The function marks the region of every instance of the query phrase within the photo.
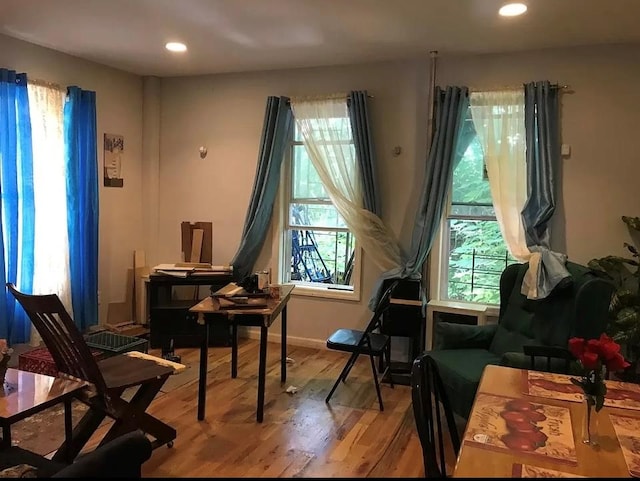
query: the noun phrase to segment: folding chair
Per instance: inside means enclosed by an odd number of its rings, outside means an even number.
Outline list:
[[[151,360],[120,354],[96,362],[86,342],[57,295],[30,295],[19,292],[12,283],[7,283],[7,287],[26,312],[42,338],[60,373],[84,380],[92,384],[92,389],[82,391],[78,398],[90,408],[73,430],[71,439],[66,439],[52,459],[59,461],[70,462],[76,457],[107,415],[115,421],[113,425],[100,442],[101,446],[122,435],[138,429],[154,437],[153,448],[166,444],[171,447],[176,436],[175,429],[145,412],[169,376],[174,372],[174,368]],[[139,386],[130,402],[122,398],[126,388]]]
[[[339,329],[328,338],[326,345],[329,349],[352,353],[326,399],[327,404],[340,382],[345,382],[350,371],[360,354],[369,356],[379,403],[380,411],[384,409],[374,357],[386,358],[382,379],[386,376],[390,369],[391,364],[390,355],[390,336],[375,331],[380,329],[383,314],[388,308],[392,291],[397,285],[399,281],[394,281],[387,289],[379,300],[374,313],[365,330]],[[393,387],[393,381],[389,374],[390,387]]]

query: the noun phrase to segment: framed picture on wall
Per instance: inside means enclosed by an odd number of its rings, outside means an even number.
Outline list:
[[[104,187],[123,187],[122,167],[122,163],[124,152],[124,139],[122,135],[119,135],[104,133]]]

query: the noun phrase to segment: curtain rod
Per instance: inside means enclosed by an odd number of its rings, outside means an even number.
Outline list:
[[[48,87],[57,90],[66,94],[67,93],[67,89],[63,87],[56,83],[46,81],[39,79],[34,79],[27,77],[27,83],[29,84],[38,85],[36,86]]]
[[[287,99],[287,103],[291,103],[291,100],[297,101],[308,100],[324,100],[331,99],[344,98],[348,99],[349,95],[342,93],[337,94],[333,94],[313,96],[298,97],[294,97],[288,100]],[[367,94],[367,98],[374,98],[374,95]]]
[[[468,92],[492,92],[504,90],[522,90],[523,85],[514,86],[516,85],[510,85],[512,86],[497,87],[485,89],[475,88],[470,88]],[[551,84],[551,88],[571,92],[570,85]]]

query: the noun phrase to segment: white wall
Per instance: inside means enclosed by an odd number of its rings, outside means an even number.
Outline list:
[[[293,70],[240,74],[163,79],[161,103],[160,193],[160,253],[164,263],[180,259],[180,221],[213,221],[214,230],[213,253],[214,263],[225,264],[231,261],[238,247],[255,172],[267,95],[297,96],[365,90],[375,97],[370,102],[375,144],[380,165],[379,173],[383,203],[383,217],[404,244],[410,239],[418,187],[423,168],[416,158],[424,159],[425,149],[422,132],[426,130],[425,97],[427,90],[426,63],[399,62],[356,66]],[[289,304],[289,336],[324,340],[337,327],[362,324],[370,315],[366,305],[379,271],[365,256],[363,268],[363,298],[360,303],[296,297]],[[274,247],[268,234],[264,267],[277,264]],[[200,159],[198,149],[203,144],[209,152],[205,160]],[[398,144],[404,151],[397,157],[392,156],[392,150]]]
[[[0,66],[26,72],[32,77],[67,85],[72,83],[97,92],[99,146],[104,131],[125,135],[124,189],[100,187],[100,283],[103,319],[107,302],[124,301],[126,269],[132,265],[132,250],[147,247],[149,237],[159,241],[149,264],[180,260],[180,221],[212,221],[214,225],[214,263],[229,263],[238,247],[255,170],[267,95],[299,96],[367,89],[374,97],[370,102],[382,193],[383,217],[404,247],[408,249],[424,166],[426,134],[426,93],[428,78],[428,54],[419,60],[352,66],[161,79],[160,95],[160,128],[159,197],[156,212],[143,212],[142,192],[150,172],[141,167],[142,143],[143,82],[142,78],[0,35]],[[619,216],[640,214],[640,197],[637,192],[640,164],[635,148],[637,108],[640,102],[636,81],[640,76],[640,48],[636,46],[610,46],[594,48],[578,48],[500,55],[443,57],[438,60],[437,77],[439,85],[455,84],[478,88],[494,88],[543,79],[570,85],[573,91],[562,95],[563,142],[572,145],[572,157],[563,160],[559,178],[560,189],[554,233],[554,246],[578,263],[609,254],[624,254],[622,243],[630,237]],[[368,316],[367,300],[379,271],[365,256],[363,274],[363,298],[359,303],[295,297],[289,307],[289,335],[322,341],[337,327],[361,325]],[[158,215],[158,237],[143,232],[146,215]],[[275,265],[269,233],[261,263]],[[200,160],[198,147],[207,146],[209,155]],[[391,154],[396,144],[404,150],[398,158]],[[99,148],[100,173],[102,169],[102,152]]]
[[[476,89],[518,85],[533,80],[546,80],[570,86],[571,91],[561,94],[562,142],[571,146],[571,157],[562,160],[558,185],[558,199],[552,234],[553,247],[568,254],[571,260],[581,263],[609,254],[624,255],[623,242],[630,240],[628,230],[619,217],[623,215],[640,216],[640,199],[636,181],[640,176],[640,156],[637,149],[638,127],[637,117],[640,104],[640,90],[637,85],[640,78],[640,45],[545,50],[520,54],[475,56],[444,58],[439,63],[437,76],[440,84],[464,84]]]
[[[366,88],[375,98],[371,100],[374,141],[377,149],[385,220],[399,238],[403,247],[408,249],[419,188],[424,169],[426,133],[426,96],[429,58],[406,62],[184,78],[162,80],[161,159],[160,190],[166,194],[160,200],[161,253],[168,261],[179,256],[179,221],[184,220],[209,220],[214,222],[214,262],[229,263],[237,248],[253,179],[267,95],[309,95]],[[619,216],[640,214],[640,197],[636,194],[640,168],[635,147],[636,112],[640,97],[635,81],[640,77],[640,50],[638,46],[611,46],[595,48],[575,48],[500,55],[439,57],[436,83],[491,89],[544,79],[571,86],[573,93],[562,94],[562,142],[572,145],[571,157],[562,161],[557,178],[559,193],[553,231],[553,248],[567,253],[571,260],[585,264],[589,259],[610,254],[624,254],[622,243],[630,237]],[[354,303],[296,297],[290,302],[290,336],[323,340],[336,327],[361,325],[367,316],[366,301],[379,271],[365,258],[362,302]],[[198,155],[198,146],[208,146],[210,154],[204,162]],[[390,154],[395,144],[403,147],[403,154],[396,158]],[[275,250],[268,235],[267,254]],[[275,256],[260,262],[275,265]]]
[[[97,117],[100,211],[99,240],[99,288],[101,292],[100,316],[102,321],[106,321],[106,307],[108,302],[125,301],[126,269],[133,266],[133,250],[142,248],[142,184],[143,180],[141,167],[142,123],[142,81],[140,77],[48,49],[0,35],[0,67],[26,72],[29,77],[56,83],[62,86],[77,85],[83,89],[96,91],[97,107]],[[124,188],[106,188],[102,186],[103,157],[102,140],[104,132],[124,135],[125,149],[122,169],[124,181]]]

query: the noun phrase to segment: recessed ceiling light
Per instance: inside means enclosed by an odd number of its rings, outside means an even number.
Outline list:
[[[166,49],[173,52],[185,52],[187,49],[186,45],[182,43],[178,42],[167,42],[165,46]]]
[[[517,16],[522,14],[527,11],[527,6],[522,3],[510,3],[506,4],[500,8],[499,13],[502,16]]]

